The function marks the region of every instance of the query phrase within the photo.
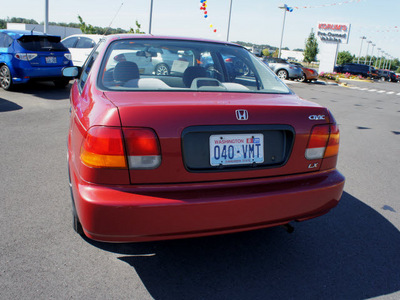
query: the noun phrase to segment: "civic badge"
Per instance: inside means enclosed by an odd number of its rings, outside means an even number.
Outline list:
[[[237,120],[248,120],[248,111],[246,110],[236,110],[236,116]]]

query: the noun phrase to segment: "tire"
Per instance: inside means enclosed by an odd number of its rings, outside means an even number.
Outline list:
[[[168,65],[167,65],[163,63],[159,64],[155,67],[155,75],[158,75],[165,76],[170,74],[170,71]]]
[[[70,190],[70,194],[72,202],[72,224],[74,231],[80,235],[80,236],[85,237],[85,235],[76,210],[75,203],[72,190],[71,179],[69,167],[68,168],[68,177]]]
[[[284,80],[288,79],[288,72],[286,70],[282,69],[277,72],[277,76],[281,79]]]
[[[3,65],[0,69],[0,86],[5,90],[10,90],[13,88],[13,84],[10,70],[7,65]]]
[[[59,80],[55,80],[53,81],[55,86],[58,88],[64,88],[69,84],[69,80],[67,79],[57,79]]]
[[[386,81],[386,79],[383,75],[380,79],[382,81]]]
[[[299,78],[298,81],[303,82],[308,82],[307,78],[306,80],[306,75],[303,73],[302,77]]]

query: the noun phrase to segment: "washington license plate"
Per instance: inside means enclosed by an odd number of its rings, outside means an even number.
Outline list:
[[[255,163],[259,164],[264,162],[264,138],[262,134],[228,134],[224,135],[211,135],[209,140],[210,158],[210,162],[211,166],[228,165],[234,165],[251,164]]]
[[[51,64],[57,63],[57,61],[56,57],[50,56],[51,57],[46,57],[46,59],[45,57],[46,63]]]

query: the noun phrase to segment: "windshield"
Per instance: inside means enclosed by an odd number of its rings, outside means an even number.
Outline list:
[[[30,35],[26,35],[18,39],[18,43],[25,49],[31,51],[68,51],[63,45],[60,41],[60,38],[55,36],[44,36]]]
[[[101,88],[108,90],[128,91],[141,90],[161,90],[186,91],[190,90],[203,91],[262,93],[290,93],[289,89],[280,81],[270,69],[257,58],[241,47],[214,43],[189,41],[156,39],[152,40],[126,39],[113,42],[109,47],[103,61],[102,72],[98,78],[98,83]]]

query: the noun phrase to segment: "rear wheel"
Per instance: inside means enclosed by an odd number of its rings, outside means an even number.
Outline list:
[[[73,216],[72,223],[74,231],[83,237],[85,236],[83,229],[76,211],[75,203],[72,190],[71,180],[69,166],[68,169],[68,175],[70,190],[70,194],[72,202],[72,218]]]
[[[4,90],[8,90],[12,89],[13,85],[11,75],[11,73],[7,65],[3,65],[0,69],[0,85]]]
[[[383,76],[379,79],[381,79],[381,81],[385,81],[387,79]]]
[[[298,80],[301,82],[308,82],[306,78],[306,76],[303,72],[303,74]]]
[[[169,75],[170,72],[169,69],[168,65],[167,65],[163,63],[158,65],[157,65],[155,69],[155,75]]]
[[[277,76],[281,79],[288,79],[288,72],[285,70],[279,70],[277,74]]]
[[[59,80],[54,80],[54,85],[58,88],[64,88],[69,84],[69,80],[67,79],[57,79]]]

